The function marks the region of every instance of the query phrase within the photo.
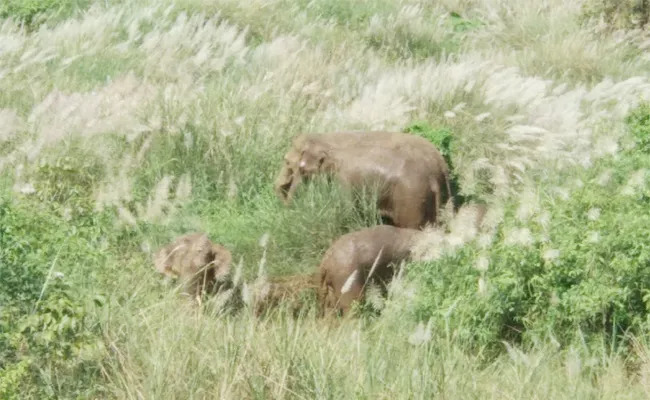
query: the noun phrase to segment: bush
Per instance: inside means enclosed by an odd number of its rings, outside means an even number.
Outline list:
[[[39,219],[37,213],[24,213],[11,202],[0,199],[0,303],[34,301],[37,297],[45,278],[47,267],[44,262],[46,258],[42,258],[44,249],[39,244],[42,232],[39,228],[43,228],[43,223]]]
[[[0,394],[1,398],[25,398],[28,394],[37,398],[55,397],[56,392],[73,393],[85,397],[91,389],[90,383],[98,378],[97,362],[105,356],[105,349],[98,325],[93,316],[98,311],[86,303],[62,277],[54,276],[43,297],[39,299],[30,312],[24,312],[23,307],[15,306],[3,308],[0,316]],[[93,298],[95,306],[100,307],[104,306],[104,297],[97,295]],[[48,380],[56,381],[55,388]]]
[[[99,243],[102,239],[102,228],[99,224],[101,216],[96,214],[76,218],[73,223],[67,223],[66,218],[59,213],[56,204],[39,205],[37,201],[27,198],[16,200],[5,200],[0,192],[0,304],[24,304],[34,302],[39,295],[49,270],[54,264],[65,272],[87,266],[92,269],[104,255],[100,251]]]
[[[639,152],[646,153],[650,152],[650,105],[643,103],[626,117],[625,121],[629,127],[636,144],[636,146]]]
[[[458,207],[471,200],[477,200],[473,196],[464,194],[460,185],[458,175],[455,170],[453,160],[453,156],[458,150],[455,145],[453,132],[449,128],[443,127],[435,128],[425,121],[416,121],[405,127],[404,132],[414,134],[423,137],[433,144],[441,153],[450,170],[450,187],[455,199],[455,205]]]
[[[95,290],[92,298],[86,297],[80,282],[95,279],[96,274],[101,273],[102,253],[98,245],[102,232],[97,223],[98,216],[79,216],[70,225],[58,213],[56,203],[41,205],[37,197],[25,197],[19,200],[6,200],[0,191],[0,398],[54,398],[59,393],[75,393],[85,398],[92,381],[97,379],[97,362],[104,354],[103,342],[97,321],[99,308],[104,304],[103,296]]]
[[[492,246],[486,249],[474,244],[435,262],[414,263],[409,272],[422,283],[423,293],[418,311],[420,317],[438,319],[440,324],[448,324],[451,334],[470,347],[495,346],[502,340],[531,341],[552,333],[559,342],[567,344],[578,329],[587,336],[616,338],[628,332],[639,333],[649,326],[650,290],[650,245],[648,238],[650,192],[645,186],[650,160],[643,152],[645,147],[637,147],[618,157],[603,161],[599,167],[589,171],[577,170],[570,176],[582,180],[571,196],[565,199],[551,195],[553,187],[546,187],[540,202],[540,212],[529,221],[519,221],[514,213],[518,204],[507,204],[505,217]],[[647,105],[643,105],[628,117],[631,130],[637,137],[645,138],[650,126]]]

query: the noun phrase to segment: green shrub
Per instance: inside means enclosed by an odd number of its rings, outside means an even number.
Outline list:
[[[72,288],[65,278],[59,275],[54,275],[50,279],[46,288],[47,294],[44,298],[39,298],[31,313],[19,313],[12,332],[7,335],[10,343],[21,356],[28,355],[42,361],[46,359],[66,361],[75,358],[84,357],[84,352],[95,351],[103,347],[103,343],[97,340],[95,326],[87,317],[89,308]],[[104,305],[103,296],[97,295],[93,299],[96,306],[100,307]]]
[[[450,187],[455,199],[455,205],[458,207],[474,198],[464,194],[460,185],[458,175],[455,170],[453,160],[453,155],[457,153],[457,148],[455,147],[454,136],[451,130],[445,127],[435,128],[425,121],[416,121],[405,127],[404,132],[418,135],[423,137],[436,146],[445,160],[450,170]]]
[[[452,164],[451,157],[455,150],[453,146],[453,135],[451,131],[445,127],[439,128],[434,128],[424,121],[415,121],[407,126],[404,131],[407,133],[412,133],[425,138],[437,147],[451,168]]]
[[[23,360],[18,362],[5,365],[0,370],[0,397],[7,400],[18,400],[22,398],[24,388],[24,383],[28,378],[30,362],[27,360]]]
[[[513,202],[504,206],[507,211],[492,246],[482,251],[477,244],[467,246],[456,254],[447,256],[435,262],[414,263],[409,270],[422,283],[423,293],[418,311],[421,318],[439,318],[441,324],[447,323],[455,337],[469,346],[498,346],[500,340],[518,340],[531,341],[551,333],[562,343],[567,343],[578,330],[587,336],[616,338],[628,332],[638,333],[649,326],[650,294],[650,243],[647,228],[650,224],[650,192],[646,186],[647,178],[645,170],[650,168],[650,157],[638,155],[638,148],[631,153],[601,162],[597,169],[571,171],[571,177],[580,179],[583,183],[567,200],[550,194],[552,187],[543,187],[540,208],[548,213],[548,221],[538,215],[529,221],[520,223],[515,214],[518,205]],[[643,105],[628,118],[632,132],[643,137],[650,127],[647,105]],[[527,243],[515,244],[508,242],[507,237],[523,238],[526,233],[514,229],[529,229],[530,239]],[[604,171],[611,171],[610,180],[602,179]],[[489,265],[486,270],[475,266],[485,264]]]
[[[647,103],[643,103],[626,117],[625,121],[629,127],[633,137],[635,139],[638,150],[644,153],[650,152],[650,105]]]
[[[103,254],[98,243],[105,229],[101,229],[99,216],[76,218],[69,224],[56,212],[56,204],[41,205],[36,197],[7,200],[0,191],[0,398],[57,398],[57,393],[76,394],[83,398],[91,386],[89,382],[97,379],[97,359],[103,357],[103,344],[97,322],[99,308],[103,306],[103,298],[96,289],[92,298],[85,297],[82,284],[95,280],[98,273],[102,273]]]
[[[5,307],[0,311],[0,392],[1,398],[55,397],[59,391],[84,397],[90,392],[97,391],[90,383],[98,378],[98,362],[105,356],[105,349],[99,326],[95,318],[99,307],[104,307],[104,297],[96,294],[93,298],[94,304],[90,305],[77,293],[63,277],[53,276],[44,292],[30,311],[25,312],[22,307],[15,306]],[[49,371],[55,376],[49,376],[43,371]],[[56,383],[47,382],[51,379]]]
[[[38,199],[27,197],[9,200],[0,191],[0,304],[22,304],[33,303],[39,295],[50,269],[55,268],[62,272],[77,271],[75,275],[85,282],[92,281],[102,271],[95,266],[103,264],[108,256],[102,249],[102,243],[107,239],[106,233],[111,224],[108,213],[73,214],[71,219],[61,214],[60,207],[55,204],[39,204]]]
[[[24,213],[11,202],[0,199],[0,304],[6,304],[10,302],[22,302],[35,300],[43,284],[47,270],[43,253],[45,249],[39,246],[43,225],[37,213]]]

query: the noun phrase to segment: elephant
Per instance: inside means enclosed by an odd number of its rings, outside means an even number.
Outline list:
[[[319,266],[320,282],[318,292],[318,299],[320,306],[319,315],[322,317],[334,311],[347,316],[353,301],[363,301],[366,282],[379,283],[380,288],[386,293],[386,285],[392,278],[398,265],[411,257],[411,248],[418,239],[424,232],[416,229],[400,228],[388,225],[378,225],[345,234],[334,241],[325,253]]]
[[[301,134],[294,139],[284,158],[284,165],[273,184],[277,195],[286,205],[290,204],[297,188],[302,181],[321,174],[336,178],[344,187],[358,189],[370,185],[379,190],[377,202],[381,216],[397,227],[414,228],[422,228],[429,223],[436,224],[439,211],[447,201],[453,201],[450,185],[449,169],[444,159],[438,150],[424,138],[409,134],[397,132],[336,132],[324,134]]]
[[[227,283],[229,276],[232,259],[231,253],[226,247],[212,242],[205,233],[193,232],[178,237],[173,241],[155,252],[153,256],[155,270],[166,276],[180,278],[183,286],[183,292],[192,299],[197,299],[205,292],[210,293],[220,288],[220,283]]]

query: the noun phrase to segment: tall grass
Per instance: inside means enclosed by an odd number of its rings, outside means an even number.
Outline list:
[[[596,205],[616,228],[617,205],[639,210],[645,183],[643,155],[630,155],[630,126],[645,127],[643,118],[625,119],[650,97],[646,33],[602,29],[601,21],[582,19],[582,2],[516,0],[444,2],[232,0],[123,0],[90,2],[83,12],[42,11],[43,23],[27,30],[19,15],[7,13],[0,22],[0,266],[2,312],[0,320],[0,392],[3,398],[429,398],[436,396],[459,398],[639,398],[649,391],[646,326],[635,319],[635,336],[620,346],[620,335],[596,335],[559,324],[556,332],[526,338],[501,332],[513,320],[515,329],[554,327],[546,313],[526,291],[528,269],[511,264],[519,253],[554,261],[554,250],[571,248],[576,232],[560,229]],[[472,231],[462,215],[450,222],[448,231],[432,230],[416,249],[419,261],[409,265],[387,301],[370,301],[382,314],[363,313],[361,319],[325,326],[308,313],[296,320],[279,311],[265,319],[247,313],[215,315],[190,311],[153,269],[150,257],[155,248],[190,230],[202,230],[231,249],[247,281],[255,277],[262,258],[270,275],[313,271],[328,245],[341,234],[378,222],[373,205],[356,210],[329,185],[304,186],[291,207],[285,208],[273,194],[272,183],[290,139],[298,132],[369,129],[406,130],[414,121],[453,135],[453,164],[463,195],[480,198],[491,207],[484,231]],[[591,198],[575,195],[590,180],[609,175],[634,199],[607,203],[607,190]],[[611,252],[646,251],[610,238]],[[520,251],[516,248],[545,242],[546,233],[557,247]],[[514,298],[522,301],[512,305],[515,322],[505,310]],[[635,303],[635,318],[641,318],[643,306]],[[627,231],[638,241],[641,230]],[[480,304],[484,292],[495,296]]]

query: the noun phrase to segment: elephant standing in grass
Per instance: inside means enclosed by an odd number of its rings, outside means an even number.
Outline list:
[[[318,295],[319,299],[321,316],[333,311],[338,311],[345,315],[349,312],[351,306],[354,301],[361,301],[364,297],[365,287],[368,282],[377,282],[386,293],[386,285],[392,279],[397,267],[401,261],[408,260],[411,255],[411,248],[420,235],[425,235],[423,231],[414,229],[402,228],[386,225],[378,225],[343,235],[336,240],[325,253],[319,266],[320,284]]]
[[[426,139],[414,135],[397,132],[337,132],[324,134],[302,134],[293,139],[291,147],[284,157],[284,165],[277,177],[274,186],[278,196],[287,206],[291,202],[299,184],[317,175],[324,175],[336,178],[345,188],[358,189],[369,186],[377,190],[377,202],[381,216],[397,227],[419,229],[430,223],[435,225],[440,210],[446,202],[453,199],[450,188],[449,169],[440,152]]]

